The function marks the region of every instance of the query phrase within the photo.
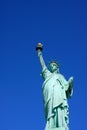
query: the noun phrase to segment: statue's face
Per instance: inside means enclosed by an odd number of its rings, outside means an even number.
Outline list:
[[[56,72],[54,71],[58,70],[57,64],[56,63],[52,63],[51,62],[50,67],[51,72]]]

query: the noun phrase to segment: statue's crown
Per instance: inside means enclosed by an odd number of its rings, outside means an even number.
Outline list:
[[[54,64],[58,67],[61,65],[59,63],[55,61],[51,61],[49,64],[50,66],[50,64]]]

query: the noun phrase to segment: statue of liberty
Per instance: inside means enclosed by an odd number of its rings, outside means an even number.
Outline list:
[[[40,63],[42,67],[42,76],[44,81],[42,87],[43,96],[44,106],[46,122],[46,125],[45,130],[69,130],[69,107],[67,101],[67,99],[71,97],[73,92],[73,77],[70,77],[68,81],[65,78],[59,71],[59,64],[55,61],[51,61],[49,65],[49,68],[47,68],[47,67],[44,60],[42,55],[43,45],[40,43],[38,43],[36,49],[38,54],[39,60],[40,58]]]

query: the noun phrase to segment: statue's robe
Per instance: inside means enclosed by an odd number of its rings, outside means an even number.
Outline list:
[[[42,77],[44,78],[44,82],[42,87],[43,93],[43,98],[44,104],[45,114],[46,120],[47,120],[53,116],[54,116],[55,112],[55,109],[61,106],[61,107],[65,107],[66,105],[68,108],[67,99],[67,98],[71,96],[72,94],[72,89],[69,90],[69,86],[68,81],[65,80],[64,76],[59,73],[52,73],[46,68],[42,73]]]

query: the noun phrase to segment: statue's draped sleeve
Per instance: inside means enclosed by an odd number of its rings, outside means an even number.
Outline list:
[[[51,73],[48,69],[47,67],[43,69],[42,72],[42,76],[44,80],[50,76],[51,74]]]

